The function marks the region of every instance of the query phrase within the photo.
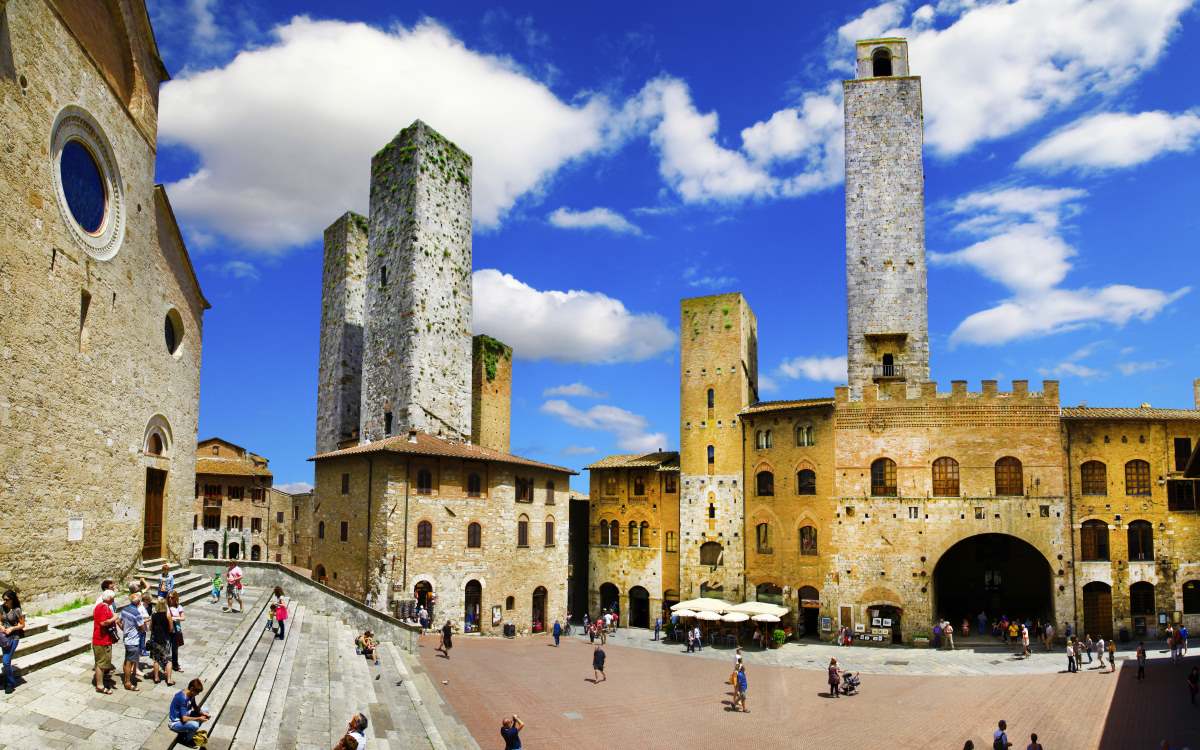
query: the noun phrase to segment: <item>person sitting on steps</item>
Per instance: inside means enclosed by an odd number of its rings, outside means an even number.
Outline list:
[[[168,717],[170,729],[179,735],[179,742],[183,745],[189,747],[195,747],[195,737],[200,728],[200,724],[212,718],[197,705],[197,697],[203,690],[203,685],[200,679],[196,678],[190,681],[185,689],[178,692],[174,697],[171,703]]]

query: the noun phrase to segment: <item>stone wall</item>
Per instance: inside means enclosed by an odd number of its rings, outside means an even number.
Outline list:
[[[482,334],[474,337],[472,344],[472,376],[471,443],[503,453],[510,453],[511,400],[512,396],[512,348],[490,337]]]
[[[2,9],[11,53],[11,74],[0,73],[0,119],[4,124],[4,158],[0,160],[0,504],[7,510],[0,522],[0,584],[20,589],[22,598],[42,608],[94,592],[98,579],[128,575],[142,555],[148,470],[166,471],[161,544],[150,551],[178,561],[190,554],[195,445],[203,312],[206,308],[164,192],[154,186],[155,148],[131,107],[141,106],[121,98],[49,7],[38,0],[11,0]],[[57,117],[72,112],[96,134],[112,190],[99,237],[86,240],[59,195],[50,145]],[[173,354],[165,344],[164,322],[173,314],[181,337]],[[166,446],[161,457],[147,452],[149,433],[159,432]],[[131,47],[117,54],[142,54]],[[128,44],[145,45],[140,36]]]
[[[366,284],[368,222],[365,218],[352,212],[347,212],[325,230],[321,325],[318,378],[316,449],[318,453],[336,450],[341,442],[358,436],[360,421],[364,312]]]
[[[471,433],[471,236],[471,157],[419,120],[373,156],[362,385],[361,436],[372,441],[412,429],[456,440],[468,440]]]

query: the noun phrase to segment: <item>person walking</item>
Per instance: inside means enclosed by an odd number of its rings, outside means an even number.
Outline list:
[[[702,637],[700,628],[698,625],[694,627],[693,632],[695,643],[695,647],[697,652],[702,651]]]
[[[1050,651],[1053,645],[1055,634],[1055,629],[1053,623],[1047,623],[1045,627],[1044,637],[1045,639],[1045,650]]]
[[[601,681],[606,681],[605,667],[606,655],[601,646],[596,646],[593,653],[593,665],[594,677],[593,684],[597,684]]]
[[[1027,746],[1026,750],[1044,750],[1043,746],[1038,740],[1038,736],[1035,732],[1031,734],[1030,742]]]
[[[945,621],[943,629],[943,633],[947,646],[947,650],[955,650],[954,639],[954,625],[948,621]]]
[[[993,739],[993,746],[994,750],[1005,750],[1012,747],[1012,742],[1008,739],[1006,731],[1007,725],[1005,720],[1000,720],[998,724],[998,729],[994,732]]]
[[[170,660],[171,656],[171,643],[174,638],[174,628],[169,613],[165,598],[158,598],[154,604],[154,610],[151,616],[149,629],[150,643],[149,647],[152,660],[152,680],[156,685],[163,676],[168,686],[173,686],[173,668]]]
[[[688,653],[693,653],[695,650],[695,643],[693,631],[690,629],[686,629],[686,642],[687,646],[686,651]]]
[[[831,658],[827,671],[827,680],[831,696],[835,698],[839,697],[840,671],[836,658]]]
[[[1073,643],[1069,639],[1066,646],[1066,650],[1068,662],[1068,673],[1073,673],[1077,672],[1077,668],[1075,648]]]
[[[1085,649],[1088,657],[1088,664],[1092,663],[1093,659],[1092,655],[1095,645],[1090,633],[1086,635],[1085,645]]]
[[[1116,650],[1115,639],[1109,639],[1107,647],[1110,668],[1109,672],[1111,673],[1115,672],[1115,666]]]
[[[1103,664],[1105,649],[1105,639],[1099,635],[1095,642],[1095,648],[1097,661],[1099,662],[1099,669],[1103,670]]]
[[[1180,643],[1181,656],[1186,657],[1187,655],[1188,647],[1189,631],[1186,625],[1181,625],[1177,632],[1177,636]]]
[[[1193,706],[1196,705],[1196,701],[1197,693],[1200,692],[1200,668],[1194,666],[1188,675],[1186,679],[1190,696],[1190,701]]]
[[[555,647],[560,647],[560,640],[562,632],[562,628],[560,622],[556,619],[554,622],[552,629],[552,634]]]
[[[596,632],[596,623],[594,622],[589,625],[585,625],[586,630],[591,644],[595,644]]]
[[[748,681],[746,676],[744,664],[739,664],[737,672],[736,683],[736,688],[734,708],[736,710],[740,709],[744,713],[749,713],[747,705],[747,701]]]
[[[1028,657],[1031,655],[1029,631],[1028,630],[1028,626],[1022,625],[1020,632],[1023,657]]]
[[[94,687],[97,693],[110,694],[114,691],[106,685],[106,678],[114,668],[112,660],[112,647],[116,640],[118,617],[112,606],[115,596],[113,589],[104,589],[100,600],[93,609],[93,626],[92,647],[94,662]]]
[[[138,668],[141,652],[140,642],[144,642],[145,632],[145,620],[140,604],[141,593],[134,592],[129,595],[129,603],[121,609],[120,614],[124,651],[123,674],[123,685],[126,691],[139,691],[135,683],[139,679]]]
[[[179,650],[184,643],[183,626],[185,615],[184,609],[180,602],[178,591],[172,590],[167,598],[168,613],[173,627],[173,634],[170,642],[172,670],[179,673],[183,671],[179,663]]]
[[[661,616],[657,616],[654,625],[654,631],[653,640],[657,642],[660,638],[660,635],[662,627],[662,620]]]
[[[500,732],[501,736],[504,740],[505,746],[504,750],[522,750],[522,746],[519,733],[525,726],[516,714],[503,720]]]
[[[1139,681],[1143,681],[1145,676],[1145,669],[1147,657],[1143,641],[1139,643],[1136,653],[1137,665],[1138,665],[1136,679]]]
[[[449,652],[452,647],[452,626],[450,620],[447,620],[441,630],[441,636],[438,650],[442,652],[445,658],[449,660]]]
[[[194,746],[193,741],[203,722],[212,718],[197,705],[197,698],[203,690],[203,684],[200,679],[195,678],[190,681],[185,689],[178,692],[171,701],[168,718],[169,728],[178,735],[179,744],[189,747]]]
[[[285,630],[286,622],[289,617],[289,611],[290,601],[283,597],[281,589],[277,586],[275,590],[279,592],[279,597],[274,614],[274,618],[277,625],[275,638],[279,640],[283,640],[285,636]]]
[[[234,560],[228,561],[228,567],[225,575],[226,587],[226,596],[227,606],[223,607],[223,611],[233,611],[233,604],[236,599],[238,613],[243,612],[243,603],[241,595],[243,572]]]
[[[12,665],[12,660],[24,631],[26,623],[17,593],[11,589],[5,591],[0,599],[0,664],[3,670],[5,680],[4,687],[5,694],[10,694],[15,690],[16,680]]]
[[[212,603],[215,604],[219,603],[221,592],[223,585],[223,580],[220,574],[218,573],[213,576],[211,584],[212,586],[211,595]]]

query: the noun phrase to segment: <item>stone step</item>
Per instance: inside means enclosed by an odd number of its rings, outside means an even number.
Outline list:
[[[17,671],[24,675],[91,651],[90,639],[68,638],[48,647],[29,653],[24,651],[24,640],[20,645],[18,652],[12,662]]]
[[[444,701],[437,686],[417,658],[412,655],[397,649],[398,654],[405,664],[421,702],[428,712],[433,725],[443,741],[446,748],[462,748],[470,750],[479,750],[479,745],[448,704]]]
[[[27,656],[42,650],[56,646],[69,640],[69,634],[56,630],[44,630],[32,635],[27,634],[20,639],[17,654]]]
[[[245,716],[248,706],[254,697],[268,659],[272,653],[277,653],[282,650],[276,647],[277,639],[272,631],[265,629],[265,622],[262,622],[259,635],[241,672],[237,675],[232,689],[210,726],[208,747],[214,750],[229,750]]]
[[[265,662],[257,684],[236,731],[230,750],[252,750],[267,744],[268,738],[269,721],[274,723],[276,731],[282,717],[282,699],[286,697],[286,678],[290,676],[290,668],[294,661],[294,655],[300,641],[304,619],[304,608],[300,606],[290,613],[286,625],[286,638],[280,643],[275,644]],[[278,711],[278,715],[272,715],[273,708]],[[260,737],[265,741],[260,746]]]

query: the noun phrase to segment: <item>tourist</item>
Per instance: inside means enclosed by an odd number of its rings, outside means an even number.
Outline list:
[[[596,635],[596,623],[586,624],[587,616],[585,613],[585,629],[588,635],[590,644],[594,644]]]
[[[237,613],[243,612],[243,604],[241,595],[243,572],[234,560],[228,561],[228,568],[225,575],[226,585],[226,596],[227,606],[223,607],[223,611],[233,611],[233,604],[236,599],[237,603]]]
[[[1031,655],[1029,631],[1027,625],[1022,625],[1020,632],[1023,656],[1028,657]]]
[[[269,604],[270,615],[267,619],[267,629],[276,630],[276,623],[280,622],[277,612],[277,609],[280,605],[285,607],[284,619],[286,619],[286,603],[283,589],[279,586],[274,586],[272,593],[272,598]],[[277,637],[283,637],[277,634]]]
[[[449,652],[452,647],[452,628],[450,620],[447,620],[441,630],[441,634],[439,648],[445,658],[449,660]]]
[[[839,697],[840,672],[836,658],[831,658],[827,671],[827,679],[830,695],[835,698]]]
[[[594,678],[593,683],[597,684],[601,681],[606,681],[606,677],[604,668],[606,656],[601,646],[596,646],[593,653],[593,664]]]
[[[702,651],[702,637],[700,628],[698,625],[694,627],[693,635],[694,634],[696,646],[696,651]]]
[[[0,655],[5,681],[4,689],[6,694],[10,694],[15,690],[16,680],[12,665],[12,659],[17,649],[20,639],[24,635],[25,619],[17,593],[12,590],[6,590],[0,599]]]
[[[372,630],[366,630],[360,637],[360,645],[361,653],[369,660],[373,661],[375,665],[379,665],[379,659],[377,653],[377,643],[375,642]]]
[[[947,646],[947,650],[955,650],[953,635],[954,635],[954,626],[949,621],[945,621],[943,629],[943,633]]]
[[[1068,640],[1066,646],[1066,650],[1068,661],[1068,667],[1067,669],[1068,673],[1073,673],[1077,672],[1075,645],[1072,641]]]
[[[994,732],[993,739],[993,746],[994,750],[1005,750],[1013,746],[1009,740],[1006,733],[1007,726],[1005,720],[1000,720],[998,724],[998,729]]]
[[[746,704],[748,687],[748,681],[745,672],[745,668],[744,664],[739,664],[737,672],[736,685],[736,689],[734,705],[734,711],[739,709],[745,713],[750,713]]]
[[[1088,664],[1091,664],[1093,660],[1092,654],[1095,648],[1095,644],[1090,634],[1086,634],[1085,645],[1085,649],[1088,659]]]
[[[274,618],[277,624],[275,639],[283,640],[285,636],[285,628],[286,622],[289,616],[289,603],[282,595],[282,591],[276,587],[280,597],[274,613]]]
[[[1095,645],[1096,658],[1099,663],[1099,669],[1103,670],[1103,665],[1105,649],[1105,639],[1100,635],[1096,640],[1094,645]]]
[[[178,673],[184,671],[184,667],[179,666],[179,650],[184,644],[184,606],[179,603],[179,592],[174,592],[167,594],[167,612],[170,616],[170,621],[176,630],[170,640],[170,668]]]
[[[1073,636],[1073,629],[1072,625],[1068,622],[1064,622],[1064,631],[1065,637],[1070,638]]]
[[[1110,666],[1110,673],[1115,672],[1115,664],[1116,652],[1115,639],[1109,639],[1107,648]]]
[[[521,750],[522,746],[519,733],[525,726],[516,714],[503,720],[500,733],[505,743],[505,750]]]
[[[139,676],[137,670],[141,653],[141,645],[145,638],[145,618],[141,606],[141,593],[131,591],[129,603],[121,609],[120,614],[122,630],[122,641],[124,648],[123,677],[123,686],[128,691],[139,691],[135,683]]]
[[[170,660],[171,654],[171,644],[174,639],[174,630],[165,599],[161,598],[155,601],[154,610],[151,616],[149,629],[150,641],[150,650],[152,661],[152,678],[155,685],[160,681],[160,675],[164,676],[167,686],[173,686],[173,668]]]
[[[148,625],[151,612],[148,605],[149,603],[148,588],[144,581],[137,582],[131,583],[129,587],[131,596],[137,594],[137,607],[142,617],[142,625],[138,639],[139,657],[137,668],[141,669],[140,661],[142,657],[149,657],[147,646]]]
[[[686,642],[687,644],[686,653],[694,653],[695,649],[695,640],[693,631],[690,628],[685,631]]]
[[[219,603],[223,582],[221,575],[218,573],[214,575],[212,582],[212,589],[211,591],[212,603]]]
[[[941,621],[935,622],[932,631],[932,648],[939,651],[942,647],[942,633],[943,631]]]
[[[175,578],[170,570],[169,565],[164,564],[161,569],[157,592],[158,598],[165,598],[175,589]]]
[[[1147,657],[1143,641],[1139,643],[1136,653],[1137,665],[1138,665],[1136,679],[1139,681],[1143,681],[1145,676],[1145,669]]]
[[[111,588],[102,590],[101,600],[95,605],[93,612],[93,625],[92,648],[94,660],[94,687],[97,693],[110,694],[114,691],[106,685],[107,674],[114,669],[112,658],[112,647],[116,640],[116,630],[118,617],[111,606],[116,595]]]
[[[655,619],[653,640],[658,641],[660,637],[660,633],[662,628],[662,620],[661,615]]]
[[[562,632],[562,628],[560,622],[556,619],[554,622],[552,629],[552,634],[554,641],[555,647],[559,647],[560,643],[560,639]]]
[[[1032,733],[1030,742],[1027,746],[1026,750],[1043,750],[1043,746],[1038,741],[1038,736],[1036,733]]]
[[[1015,643],[1019,635],[1019,629],[1015,620],[1009,622],[1007,630],[1006,643],[1009,642]]]
[[[357,750],[364,750],[367,746],[367,741],[365,735],[368,725],[368,720],[362,713],[357,713],[353,715],[348,724],[347,735],[356,742]]]
[[[607,641],[607,635],[608,631],[607,628],[602,625],[598,629],[598,637],[599,635],[601,645],[606,645]]]
[[[968,618],[964,616],[962,620],[961,627],[961,633],[964,638],[969,637],[970,633],[970,624]]]
[[[418,623],[420,624],[422,635],[428,630],[429,626],[428,612],[422,604],[418,609],[417,615]]]
[[[103,601],[104,591],[114,591],[114,597],[116,588],[114,580],[106,579],[101,582],[101,596],[96,600],[95,604],[99,604]]]
[[[185,689],[178,692],[174,697],[170,705],[168,720],[170,729],[178,734],[178,739],[181,744],[189,747],[193,746],[194,738],[200,728],[200,724],[210,719],[209,715],[197,705],[197,698],[203,690],[203,684],[200,679],[195,678],[190,681]]]
[[[977,624],[979,635],[984,637],[987,633],[988,619],[986,611],[981,611],[977,618]]]
[[[1044,630],[1044,642],[1046,651],[1050,651],[1053,644],[1055,633],[1054,627],[1052,623],[1047,623]]]
[[[590,620],[589,613],[585,612],[583,616],[582,621],[583,628],[587,631],[590,626],[591,622]]]
[[[1189,630],[1185,624],[1180,626],[1177,633],[1177,638],[1180,644],[1180,648],[1182,657],[1187,657],[1188,646]]]
[[[1189,691],[1191,704],[1196,706],[1196,699],[1198,691],[1200,691],[1200,668],[1193,667],[1188,675],[1186,679]]]

